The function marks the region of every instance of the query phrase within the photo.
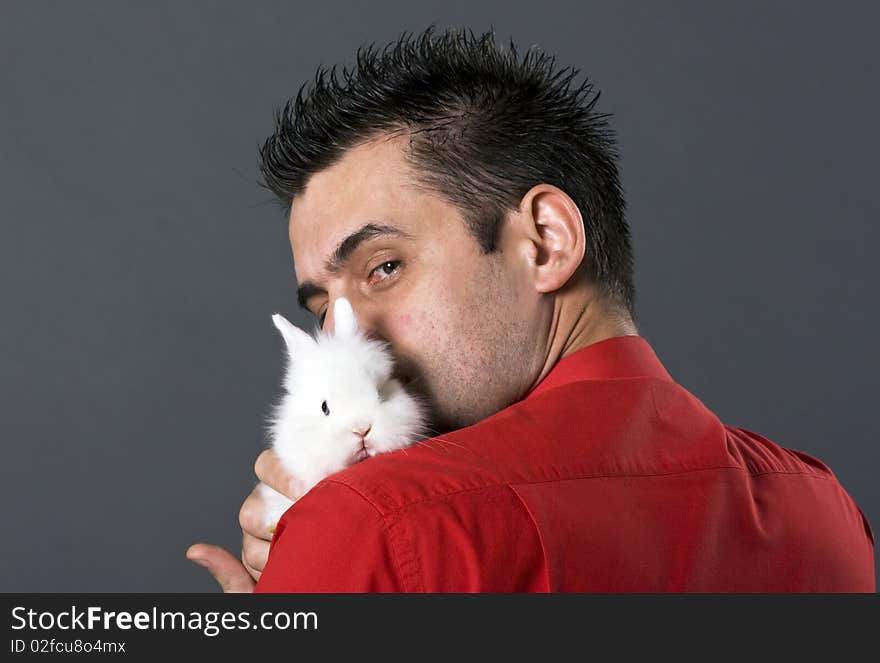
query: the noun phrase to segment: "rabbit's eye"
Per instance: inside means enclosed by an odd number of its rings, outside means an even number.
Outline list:
[[[326,400],[322,402],[322,410],[325,415],[325,416],[329,416],[330,413],[328,405]]]

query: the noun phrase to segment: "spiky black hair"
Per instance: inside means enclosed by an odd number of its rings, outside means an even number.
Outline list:
[[[477,36],[470,30],[452,29],[437,33],[433,24],[417,36],[405,33],[379,51],[373,43],[358,49],[354,68],[318,67],[312,87],[305,82],[295,96],[274,112],[275,130],[260,149],[262,185],[276,195],[286,214],[313,174],[334,164],[349,148],[383,134],[408,133],[411,139],[408,159],[420,183],[457,206],[484,254],[494,252],[500,224],[509,211],[517,209],[524,194],[537,183],[551,183],[566,192],[576,203],[584,219],[586,239],[585,271],[613,306],[636,321],[632,249],[617,165],[618,156],[614,132],[607,126],[610,115],[593,110],[600,95],[589,80],[572,86],[579,69],[557,67],[555,58],[532,46],[521,58],[512,40],[507,50],[497,47],[492,30]]]

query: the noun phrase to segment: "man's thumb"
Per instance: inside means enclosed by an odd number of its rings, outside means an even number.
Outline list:
[[[240,560],[224,549],[218,546],[200,543],[190,546],[186,553],[186,557],[196,563],[206,567],[221,587],[224,593],[251,593],[256,584]]]

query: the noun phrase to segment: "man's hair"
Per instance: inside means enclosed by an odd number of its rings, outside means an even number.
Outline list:
[[[336,68],[319,67],[310,90],[304,82],[296,97],[274,112],[275,130],[260,149],[260,170],[267,188],[277,196],[286,214],[313,174],[334,164],[352,147],[384,134],[407,133],[411,136],[408,159],[419,185],[435,192],[457,207],[484,254],[495,251],[499,228],[508,212],[518,209],[522,196],[537,183],[549,183],[566,192],[582,212],[586,234],[585,272],[611,307],[635,320],[632,249],[618,173],[615,135],[606,122],[610,115],[593,110],[600,94],[588,80],[572,87],[578,69],[556,67],[555,58],[533,47],[520,58],[512,41],[507,51],[496,47],[492,31],[476,36],[470,30],[435,32],[433,24],[418,36],[404,34],[379,52],[373,43],[358,49],[354,69],[342,68],[340,81]]]

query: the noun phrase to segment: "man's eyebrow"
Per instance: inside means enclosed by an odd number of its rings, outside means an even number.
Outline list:
[[[350,234],[341,241],[331,255],[325,262],[324,267],[325,272],[332,275],[336,274],[343,270],[351,256],[360,245],[368,240],[386,237],[394,237],[408,239],[412,239],[411,235],[392,225],[385,223],[369,222]],[[298,303],[300,307],[308,311],[307,302],[313,295],[326,293],[323,288],[311,281],[304,281],[298,288]]]

